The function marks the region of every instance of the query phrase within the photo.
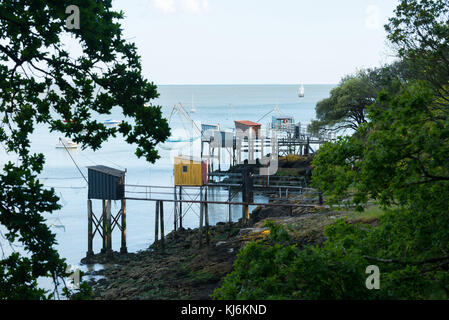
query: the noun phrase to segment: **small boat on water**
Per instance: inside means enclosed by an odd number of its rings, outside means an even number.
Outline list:
[[[196,111],[195,107],[194,109],[194,104],[193,99],[194,101],[194,96],[192,93],[192,99],[191,108],[189,112],[191,113],[195,113]]]
[[[299,89],[298,95],[300,98],[304,97],[304,92],[305,94],[304,89],[304,87],[301,83],[301,87]]]
[[[61,138],[60,137],[59,142],[55,147],[57,148],[61,148],[74,149],[78,148],[78,144],[74,142],[70,139],[66,138]]]
[[[117,125],[121,123],[122,122],[118,120],[108,119],[109,120],[105,120],[104,123],[104,124],[109,125]]]

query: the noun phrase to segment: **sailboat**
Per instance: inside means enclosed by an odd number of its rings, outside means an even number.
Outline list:
[[[304,87],[302,83],[301,86],[299,89],[298,95],[300,98],[304,97]]]
[[[72,141],[71,139],[67,138],[60,138],[59,141],[59,143],[54,147],[59,148],[74,149],[78,148],[78,144]]]
[[[190,113],[195,113],[196,111],[194,107],[194,102],[193,104],[194,96],[192,93],[192,102],[191,106]]]
[[[104,123],[104,124],[113,126],[118,125],[122,122],[121,121],[112,119],[107,119],[109,120],[105,120]]]

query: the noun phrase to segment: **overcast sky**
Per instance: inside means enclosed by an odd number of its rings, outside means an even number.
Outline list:
[[[383,25],[392,14],[398,0],[190,0],[114,0],[113,5],[116,10],[123,10],[126,16],[123,25],[125,36],[136,43],[142,59],[145,76],[157,84],[297,84],[302,82],[308,84],[337,83],[341,77],[361,67],[374,67],[391,60]]]

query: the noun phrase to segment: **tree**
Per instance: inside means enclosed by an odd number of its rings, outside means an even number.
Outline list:
[[[351,254],[341,254],[340,247],[327,247],[323,248],[308,246],[302,249],[290,244],[291,240],[282,226],[269,222],[271,243],[269,245],[261,241],[249,243],[240,251],[235,262],[233,271],[226,276],[221,287],[216,289],[212,295],[213,299],[233,300],[237,299],[242,300],[281,299],[285,300],[296,299],[318,300],[341,299],[375,299],[379,297],[378,292],[368,290],[364,284],[366,263],[361,255]]]
[[[449,124],[437,126],[431,116],[434,111],[431,107],[435,94],[431,86],[423,81],[406,84],[399,95],[391,95],[383,91],[380,95],[376,104],[367,108],[367,115],[370,121],[360,126],[355,135],[343,137],[334,143],[328,143],[321,147],[314,160],[313,181],[335,203],[340,206],[344,197],[361,207],[370,200],[376,200],[386,211],[376,226],[357,223],[348,223],[342,219],[325,229],[326,240],[322,246],[310,246],[300,249],[290,243],[282,227],[270,225],[270,237],[273,242],[268,245],[261,242],[248,244],[238,255],[232,272],[226,276],[221,287],[215,290],[213,297],[219,299],[446,299],[449,295],[449,230],[448,226],[449,196],[449,166],[447,162],[449,155]],[[366,267],[374,264],[380,268],[380,290],[368,290],[365,285]]]
[[[362,70],[355,75],[351,75],[343,78],[339,85],[331,90],[330,97],[324,99],[317,103],[316,108],[316,115],[317,119],[310,124],[309,131],[316,133],[325,130],[333,131],[352,130],[357,130],[359,125],[366,122],[366,106],[374,103],[378,90],[375,84],[370,77],[371,70]]]
[[[122,134],[128,143],[137,145],[136,155],[153,163],[159,156],[154,146],[169,137],[169,128],[159,106],[144,107],[145,103],[158,96],[156,86],[143,77],[140,59],[134,44],[124,40],[119,20],[123,18],[123,13],[112,11],[111,0],[50,0],[45,2],[28,0],[5,0],[0,3],[0,111],[2,115],[2,124],[0,128],[0,141],[7,153],[17,156],[17,162],[8,162],[0,175],[0,223],[7,229],[6,238],[9,242],[21,241],[28,255],[13,254],[0,260],[0,298],[46,298],[46,293],[39,289],[35,280],[39,277],[52,277],[56,285],[60,278],[65,276],[66,264],[54,248],[55,237],[46,225],[41,214],[59,209],[58,198],[53,190],[44,189],[36,176],[42,171],[45,161],[44,155],[30,153],[30,136],[36,124],[47,125],[50,131],[57,131],[79,143],[85,148],[99,149],[104,141],[118,133]],[[132,120],[123,122],[118,128],[108,128],[93,119],[95,114],[110,114],[112,107],[120,107],[124,115]],[[66,29],[66,8],[73,5],[79,8],[80,28]],[[68,51],[63,42],[64,37],[70,37],[80,44],[80,54],[75,56]]]
[[[434,85],[443,100],[448,102],[449,90],[448,86],[449,70],[449,0],[402,0],[395,10],[395,16],[389,19],[389,23],[385,27],[388,34],[388,39],[396,51],[399,58],[409,60],[415,67],[420,69],[419,79],[425,80]]]
[[[355,204],[360,211],[370,201],[376,201],[386,212],[379,218],[378,225],[350,224],[341,220],[325,229],[327,239],[322,247],[315,247],[300,251],[280,243],[275,247],[253,245],[244,250],[236,260],[235,269],[223,282],[223,287],[216,291],[215,297],[230,299],[243,297],[270,298],[284,297],[297,298],[351,298],[351,290],[356,290],[358,299],[432,299],[449,297],[449,123],[448,66],[447,62],[449,31],[448,19],[449,5],[448,0],[402,0],[386,28],[390,40],[397,48],[400,61],[375,73],[373,77],[381,86],[375,102],[365,108],[366,121],[359,124],[353,134],[322,145],[313,161],[312,184],[324,192],[330,203],[340,206]],[[360,289],[363,266],[376,264],[381,271],[380,289],[376,292],[365,292]],[[259,282],[253,282],[251,276],[256,276]],[[296,280],[291,283],[287,275]]]
[[[449,209],[449,166],[447,160],[449,156],[449,122],[447,85],[449,81],[447,66],[442,65],[447,53],[447,41],[449,37],[447,1],[411,1],[404,0],[399,5],[387,28],[390,40],[398,46],[398,56],[414,65],[412,77],[402,83],[398,92],[381,91],[375,104],[367,108],[368,122],[359,127],[356,135],[341,138],[337,141],[323,146],[314,160],[313,183],[327,194],[332,202],[338,204],[345,198],[361,207],[370,200],[375,200],[389,211],[381,220],[381,225],[375,229],[370,240],[375,248],[361,250],[361,254],[367,255],[371,261],[382,263],[390,271],[387,275],[392,282],[401,286],[403,295],[407,291],[416,298],[428,297],[426,290],[449,292],[449,258],[448,254],[449,232],[447,221],[447,213]],[[409,284],[411,278],[419,284],[414,288]],[[363,243],[364,239],[359,239],[358,243]]]

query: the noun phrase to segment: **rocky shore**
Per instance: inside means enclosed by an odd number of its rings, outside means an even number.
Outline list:
[[[299,246],[307,244],[318,244],[324,241],[323,232],[325,226],[333,222],[342,213],[335,213],[321,207],[297,208],[291,212],[287,209],[268,207],[259,207],[252,212],[250,225],[242,226],[239,222],[233,223],[220,223],[209,228],[210,243],[199,246],[199,229],[184,229],[169,233],[165,240],[165,251],[156,250],[152,244],[148,250],[122,255],[117,253],[107,256],[100,254],[95,256],[89,261],[83,260],[82,263],[99,263],[105,265],[104,269],[91,273],[90,276],[103,276],[98,280],[93,280],[89,283],[94,287],[94,299],[209,299],[214,289],[220,286],[222,280],[226,274],[232,271],[234,261],[239,250],[249,241],[265,239],[270,231],[264,226],[267,219],[285,225]]]

